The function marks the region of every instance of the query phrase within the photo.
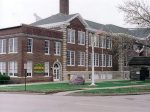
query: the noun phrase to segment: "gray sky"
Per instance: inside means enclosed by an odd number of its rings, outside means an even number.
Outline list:
[[[59,12],[59,0],[0,0],[0,28],[9,27],[19,25],[22,23],[27,24],[31,23],[35,21],[35,19],[33,15],[35,13],[39,15],[40,17],[45,18],[50,16]],[[76,13],[80,13],[83,18],[86,19],[90,20],[103,24],[112,24],[124,27],[134,27],[125,23],[123,20],[123,13],[120,13],[117,8],[118,4],[122,4],[124,0],[70,0],[70,14]]]

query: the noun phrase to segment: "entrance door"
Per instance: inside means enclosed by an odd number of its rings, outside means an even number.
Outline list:
[[[59,64],[54,64],[53,73],[53,77],[54,81],[59,81],[60,79],[61,68]]]

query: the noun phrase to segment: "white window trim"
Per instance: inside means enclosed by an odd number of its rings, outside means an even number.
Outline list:
[[[17,75],[18,73],[18,65],[17,61],[12,61],[8,62],[8,74],[10,77],[18,77],[18,75],[16,76],[14,75],[15,71],[14,73],[15,67],[15,62],[17,63]],[[9,72],[10,63],[11,62],[13,62],[13,75],[11,75],[13,76],[9,75],[10,71]]]
[[[61,56],[61,48],[62,50],[61,46],[61,42],[55,42],[55,50],[56,50],[54,54],[56,56]],[[59,48],[59,49],[58,50],[58,48]],[[58,54],[58,52],[59,52],[59,53]]]
[[[8,44],[9,44],[8,46],[9,50],[8,54],[18,53],[18,38],[9,38]],[[11,53],[10,50],[10,39],[12,39],[13,41],[13,51]],[[15,49],[15,41],[14,40],[17,39],[17,51],[15,52],[14,53]]]
[[[43,41],[46,42],[44,41],[48,42],[48,53],[45,53],[45,55],[50,55],[50,41],[48,40]],[[45,45],[44,47],[44,53],[45,51]]]
[[[85,45],[85,36],[85,32],[81,31],[78,31],[78,45]],[[83,40],[84,43],[82,43],[82,39],[84,39],[84,42]],[[84,34],[84,38],[83,36]]]
[[[6,48],[7,44],[5,47],[5,53],[4,50],[4,40],[6,41],[6,39],[5,39],[1,39],[0,41],[2,42],[2,46],[1,45],[0,47],[2,47],[1,49],[2,51],[1,50],[0,54],[6,54]],[[6,43],[7,43],[8,42],[6,42]]]
[[[94,67],[99,67],[99,54],[98,53],[94,53]],[[97,56],[98,59],[96,62],[96,54],[98,57]],[[95,64],[98,62],[98,65]]]
[[[75,30],[71,29],[68,29],[67,40],[67,43],[71,44],[75,44],[75,34]],[[73,35],[74,34],[72,37],[72,31],[73,33],[74,31]],[[73,42],[71,41],[72,39],[73,37]],[[71,35],[70,38],[68,35]],[[69,42],[68,40],[69,37]],[[69,34],[70,32],[71,34]]]
[[[0,70],[1,74],[6,73],[6,66],[6,62],[0,62]],[[5,69],[3,69],[3,65],[5,65],[5,68],[4,66]],[[5,72],[2,72],[2,70],[5,70]]]
[[[67,63],[67,67],[68,66],[75,66],[75,51],[74,51],[68,50],[67,53],[69,51],[70,55],[70,64]],[[71,51],[72,52],[74,52],[74,64],[72,65],[72,64]]]
[[[27,51],[28,54],[33,54],[33,38],[28,38],[27,39],[28,42],[28,39],[31,39],[32,44],[31,47],[31,52],[29,52]],[[27,43],[27,44],[28,44],[29,43]],[[27,46],[28,48],[28,45]]]
[[[79,57],[78,56],[79,60],[78,58],[79,63],[78,61],[78,66],[85,66],[85,52],[78,52],[79,54],[78,53]],[[84,59],[84,64],[83,65],[81,64]],[[82,58],[82,55],[84,55],[84,58]]]
[[[102,54],[102,67],[106,67],[106,54]],[[105,59],[104,61],[104,57],[105,55]],[[104,64],[105,61],[105,66]]]
[[[27,61],[27,66],[28,66],[28,62],[31,62],[32,65],[30,66],[32,66],[31,71],[31,76],[26,76],[28,77],[32,77],[33,75],[33,62],[31,61]],[[27,68],[28,71],[28,67]],[[27,72],[26,71],[26,73],[27,73]]]
[[[45,72],[45,63],[48,63],[48,75],[43,77],[49,77],[50,75],[50,66],[49,62],[45,62],[44,65],[44,74]]]

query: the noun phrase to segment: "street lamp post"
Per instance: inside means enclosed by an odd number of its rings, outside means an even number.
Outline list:
[[[26,83],[27,71],[27,64],[25,62],[24,67],[24,71],[25,83],[24,81],[25,85],[25,92],[26,90]]]
[[[95,86],[94,71],[94,44],[96,40],[96,36],[95,35],[91,38],[92,50],[92,81],[91,86]]]

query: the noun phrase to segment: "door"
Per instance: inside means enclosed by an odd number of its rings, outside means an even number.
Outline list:
[[[53,73],[53,77],[54,81],[60,81],[60,77],[61,73],[60,75],[61,71],[61,68],[59,64],[54,64]]]

